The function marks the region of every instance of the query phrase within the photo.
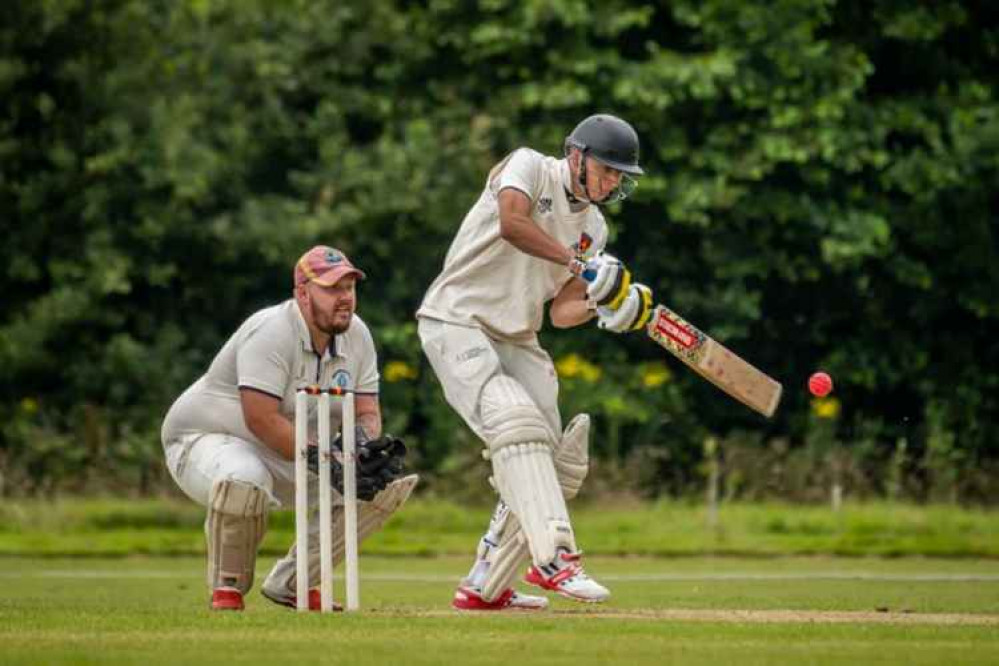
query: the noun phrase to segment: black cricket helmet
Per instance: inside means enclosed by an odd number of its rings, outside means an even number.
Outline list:
[[[644,171],[639,165],[639,140],[637,134],[631,125],[618,117],[607,114],[595,114],[579,123],[565,141],[566,153],[571,148],[577,148],[585,155],[591,157],[608,166],[630,175],[643,175]]]

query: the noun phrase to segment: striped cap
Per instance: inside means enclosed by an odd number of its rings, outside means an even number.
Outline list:
[[[365,279],[365,274],[354,266],[342,252],[332,247],[320,245],[312,248],[302,255],[296,264],[294,272],[294,282],[296,286],[309,282],[313,282],[321,286],[331,286],[347,275],[354,275],[360,279]]]

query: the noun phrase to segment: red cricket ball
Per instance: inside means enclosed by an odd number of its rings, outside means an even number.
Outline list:
[[[808,387],[810,392],[817,397],[825,397],[833,390],[833,382],[829,374],[820,371],[812,374],[808,381]]]

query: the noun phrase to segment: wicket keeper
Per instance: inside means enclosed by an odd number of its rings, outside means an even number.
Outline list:
[[[168,469],[182,491],[207,509],[205,528],[207,544],[207,580],[213,610],[242,610],[253,581],[258,547],[265,534],[269,509],[279,506],[294,507],[294,417],[296,390],[306,385],[335,386],[355,390],[358,456],[363,457],[363,447],[373,450],[390,438],[382,437],[376,350],[369,329],[356,313],[356,281],[365,277],[340,250],[325,246],[317,246],[304,253],[294,267],[293,298],[252,314],[227,341],[204,374],[175,401],[164,420],[161,434]],[[401,460],[386,459],[386,470],[368,470],[369,476],[358,479],[358,487],[371,491],[358,506],[359,540],[377,530],[406,501],[417,482],[416,474],[400,478]],[[262,594],[278,604],[296,606],[296,550],[293,543],[286,556],[277,562],[262,585]],[[310,516],[309,607],[319,611],[319,520]],[[334,508],[333,565],[344,558],[343,506],[340,500]],[[339,400],[331,410],[331,433],[339,432],[341,416]],[[316,432],[310,432],[310,443],[316,443]],[[309,423],[315,424],[314,403]]]

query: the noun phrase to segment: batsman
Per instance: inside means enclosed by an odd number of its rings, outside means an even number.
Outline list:
[[[492,462],[491,482],[500,498],[469,574],[458,587],[451,605],[462,610],[545,609],[548,598],[515,592],[513,585],[528,556],[531,562],[524,579],[536,587],[580,602],[604,602],[611,592],[586,574],[565,503],[579,492],[588,470],[589,415],[579,414],[563,429],[558,403],[558,380],[552,360],[536,339],[547,303],[552,324],[558,329],[579,326],[596,318],[601,328],[618,333],[641,328],[650,317],[651,291],[632,281],[622,262],[603,252],[609,233],[600,207],[627,198],[640,175],[638,135],[628,123],[616,116],[601,114],[585,118],[565,140],[563,157],[547,156],[526,147],[515,150],[491,169],[480,197],[466,215],[446,255],[443,270],[429,288],[417,313],[421,344],[441,384],[447,401],[484,443],[484,456]]]

